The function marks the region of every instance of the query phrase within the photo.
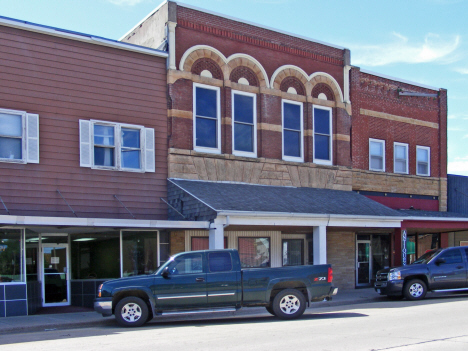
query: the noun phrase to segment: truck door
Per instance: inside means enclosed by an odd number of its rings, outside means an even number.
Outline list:
[[[234,269],[230,252],[210,252],[207,254],[208,258],[207,285],[208,303],[209,307],[233,307],[240,303],[240,272]]]
[[[172,263],[168,266],[168,277],[158,276],[155,280],[152,289],[158,310],[181,309],[179,310],[198,308],[206,308],[207,304],[206,283],[206,275],[203,263],[205,254],[203,253],[188,253],[176,257]]]
[[[454,289],[466,287],[467,274],[466,265],[461,253],[460,249],[456,248],[456,249],[449,250],[442,253],[434,260],[430,263],[431,289],[435,290],[442,289]],[[437,260],[442,258],[446,261],[443,263],[436,264]]]

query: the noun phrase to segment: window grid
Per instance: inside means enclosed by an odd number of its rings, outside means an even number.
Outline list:
[[[210,153],[221,153],[221,132],[220,109],[220,91],[219,87],[216,87],[195,83],[193,85],[193,116],[194,114],[193,123],[193,146],[195,151]],[[216,107],[215,105],[216,116],[206,116],[199,113],[200,108],[197,108],[197,89],[202,89],[211,90],[216,92]],[[209,121],[215,121],[215,147],[203,146],[197,145],[197,124],[204,120]]]
[[[238,156],[253,157],[257,157],[257,123],[256,121],[257,117],[256,113],[257,108],[256,99],[256,94],[249,93],[237,91],[233,90],[231,95],[232,115],[232,136],[233,154]],[[252,97],[252,123],[247,122],[238,120],[235,112],[235,99],[236,95],[241,96],[245,96]],[[241,125],[248,126],[252,127],[252,134],[251,139],[252,147],[252,151],[248,151],[236,150],[236,143],[235,141],[236,135],[235,125]]]
[[[25,127],[26,113],[22,111],[17,111],[0,109],[0,160],[4,162],[17,162],[24,163],[25,161],[25,149],[26,129]],[[11,122],[16,116],[19,121],[19,130],[14,131],[11,129],[17,129],[14,127],[9,126],[8,120]],[[19,146],[17,142],[12,144],[11,141],[19,141]],[[14,144],[17,144],[18,148],[16,151]]]
[[[314,134],[313,143],[313,162],[318,164],[333,165],[333,148],[332,137],[333,133],[332,126],[332,108],[322,106],[314,105],[313,108],[313,136]],[[328,134],[317,132],[316,127],[316,117],[315,115],[317,110],[322,110],[328,111],[328,128],[329,132]],[[317,143],[317,136],[327,137],[328,143],[328,159],[319,158],[316,156],[318,148]]]
[[[287,161],[300,162],[304,162],[303,141],[303,104],[298,102],[287,100],[282,100],[282,127],[283,131],[282,140],[282,152],[283,160]],[[300,107],[299,120],[299,128],[289,128],[285,127],[285,106],[289,104],[290,105],[296,105]],[[299,150],[299,156],[287,155],[285,151],[285,132],[293,133],[298,135],[299,145],[298,144]]]
[[[408,174],[408,144],[395,142],[394,145],[394,171],[395,173],[399,173]]]
[[[373,138],[369,139],[369,169],[375,171],[379,171],[384,172],[385,170],[385,142],[384,140],[372,139]],[[377,146],[375,145],[380,145],[381,150],[381,154],[377,154],[373,153],[373,149],[372,146]],[[381,164],[381,167],[376,167],[376,163],[375,160],[376,161]]]
[[[417,161],[416,168],[416,174],[422,176],[430,176],[430,147],[421,146],[417,146],[416,149],[416,157]],[[421,158],[425,153],[425,159],[421,159]]]

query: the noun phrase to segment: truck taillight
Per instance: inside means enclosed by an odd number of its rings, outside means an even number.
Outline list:
[[[332,282],[333,278],[333,271],[331,267],[329,267],[328,270],[328,277],[327,282],[330,283]]]

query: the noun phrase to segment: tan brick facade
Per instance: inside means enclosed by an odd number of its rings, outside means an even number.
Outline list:
[[[170,237],[170,255],[174,255],[178,253],[186,251],[185,250],[185,231],[172,231]]]
[[[340,289],[351,289],[355,288],[355,233],[351,232],[327,232],[327,262],[332,265],[334,278],[333,280],[333,284]]]

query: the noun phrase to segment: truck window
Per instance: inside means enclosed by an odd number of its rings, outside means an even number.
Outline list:
[[[453,250],[447,251],[441,254],[438,258],[443,258],[447,261],[445,263],[447,264],[460,263],[462,262],[462,258],[460,250],[456,249],[457,250]]]
[[[210,272],[220,272],[231,271],[232,269],[232,261],[231,256],[229,252],[218,252],[214,253],[209,253],[208,256],[209,264],[209,268]]]
[[[188,254],[176,258],[169,266],[169,270],[170,274],[186,274],[199,273],[203,272],[203,263],[201,254]]]

